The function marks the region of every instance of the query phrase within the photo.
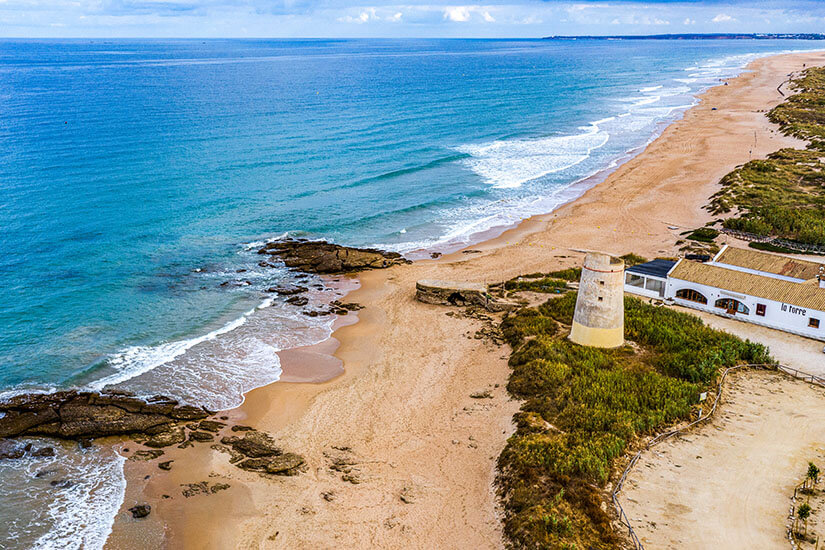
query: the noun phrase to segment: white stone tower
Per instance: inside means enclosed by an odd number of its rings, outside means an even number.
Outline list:
[[[624,343],[624,261],[603,253],[588,252],[584,261],[572,327],[569,337],[571,341],[583,345],[604,348],[621,347]]]

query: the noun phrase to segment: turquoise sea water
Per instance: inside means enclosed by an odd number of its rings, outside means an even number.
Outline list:
[[[101,41],[15,41],[0,41],[0,391],[45,390],[56,387],[117,385],[145,393],[170,394],[220,409],[236,405],[244,391],[278,379],[277,350],[322,339],[329,335],[329,320],[309,318],[261,291],[290,274],[259,268],[254,244],[286,233],[356,245],[375,245],[407,252],[423,248],[451,248],[471,241],[474,234],[549,210],[571,197],[570,184],[616,165],[650,141],[663,126],[695,102],[696,93],[736,73],[753,57],[782,51],[815,49],[816,43],[797,41],[500,41],[485,40]],[[0,516],[17,515],[0,528],[0,541],[19,536],[25,547],[53,545],[53,539],[36,539],[77,522],[0,509]],[[27,477],[21,468],[0,475]],[[89,533],[107,528],[90,522]]]

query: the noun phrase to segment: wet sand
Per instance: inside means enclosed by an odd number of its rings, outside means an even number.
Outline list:
[[[752,63],[752,71],[704,93],[702,100],[641,153],[575,201],[550,214],[530,218],[499,237],[442,258],[360,275],[361,288],[345,298],[364,305],[358,323],[337,329],[335,355],[343,364],[343,374],[325,383],[278,383],[249,392],[243,406],[226,413],[231,419],[272,433],[286,449],[306,455],[308,471],[296,477],[268,479],[229,466],[226,456],[203,446],[177,453],[174,470],[143,480],[145,464],[128,463],[129,489],[108,548],[132,548],[124,534],[133,523],[123,511],[137,501],[160,502],[157,518],[165,523],[164,546],[171,548],[439,548],[443,547],[500,548],[502,541],[493,481],[495,460],[512,431],[511,418],[520,405],[506,395],[508,349],[474,337],[482,321],[447,315],[449,308],[418,303],[414,298],[415,280],[427,278],[491,283],[523,274],[579,264],[581,255],[571,249],[597,249],[616,254],[632,252],[649,257],[675,254],[676,235],[685,229],[700,227],[712,218],[701,208],[718,188],[718,180],[737,165],[798,142],[778,134],[763,114],[783,99],[776,87],[803,64],[825,64],[823,53],[775,56]],[[212,479],[231,484],[230,489],[214,494],[182,498],[180,484]],[[329,467],[334,458],[346,456],[360,482],[352,484]],[[491,399],[473,399],[469,394],[490,389]]]

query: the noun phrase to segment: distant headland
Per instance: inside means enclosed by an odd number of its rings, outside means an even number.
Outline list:
[[[549,36],[541,38],[548,40],[578,40],[582,39],[597,40],[741,40],[750,39],[765,40],[769,39],[778,40],[825,40],[825,34],[817,33],[774,33],[732,34],[721,33],[717,34],[669,34],[647,35],[625,35],[603,36],[590,36],[586,35],[578,36]]]

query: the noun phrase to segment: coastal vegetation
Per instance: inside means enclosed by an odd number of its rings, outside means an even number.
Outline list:
[[[779,125],[782,132],[809,142],[806,149],[785,148],[773,153],[763,160],[752,160],[725,176],[721,181],[722,189],[712,197],[708,209],[715,214],[734,214],[721,222],[724,228],[773,237],[808,245],[825,246],[825,164],[825,67],[814,67],[806,70],[791,84],[796,93],[769,112],[768,118]]]
[[[710,386],[721,368],[745,362],[769,362],[767,348],[707,327],[695,316],[649,305],[634,298],[625,298],[625,333],[628,344],[616,350],[581,347],[564,338],[573,315],[577,293],[570,292],[533,308],[524,308],[504,318],[501,331],[513,350],[509,363],[512,369],[508,391],[525,402],[516,417],[517,429],[500,456],[498,482],[505,509],[505,532],[512,548],[618,548],[621,541],[611,526],[606,486],[616,461],[637,439],[694,414],[701,393]]]
[[[562,293],[567,287],[567,282],[572,282],[580,280],[582,267],[576,267],[574,268],[568,268],[547,273],[533,273],[517,277],[507,281],[504,284],[504,289],[512,293],[523,291],[529,291],[543,293]],[[647,261],[646,259],[638,255],[629,253],[619,257],[626,262],[624,263],[628,266],[638,265]]]

